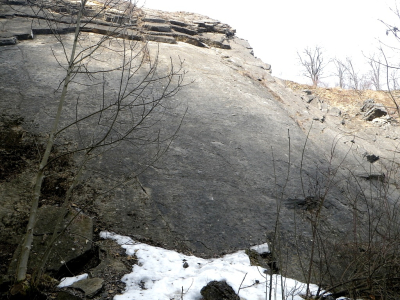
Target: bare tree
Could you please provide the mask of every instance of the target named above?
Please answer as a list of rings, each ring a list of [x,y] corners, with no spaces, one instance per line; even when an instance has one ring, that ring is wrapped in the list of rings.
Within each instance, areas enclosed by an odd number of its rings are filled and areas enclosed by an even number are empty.
[[[345,63],[340,60],[336,58],[336,59],[333,60],[336,70],[334,74],[338,79],[338,84],[340,88],[345,88],[346,86],[346,82],[345,84],[347,73],[347,68]]]
[[[57,142],[75,135],[75,147],[62,154],[73,156],[77,164],[75,173],[71,180],[62,205],[63,210],[39,269],[33,281],[37,284],[54,243],[66,229],[61,224],[70,203],[72,193],[82,178],[90,172],[89,165],[102,155],[126,146],[139,148],[148,145],[154,145],[155,151],[144,164],[146,168],[157,160],[167,150],[182,122],[177,122],[176,128],[169,134],[165,134],[162,123],[166,110],[173,108],[168,100],[172,97],[184,86],[183,81],[185,73],[182,68],[182,61],[171,61],[169,68],[164,67],[160,70],[157,50],[151,52],[145,39],[135,40],[130,34],[128,25],[135,17],[136,3],[118,0],[106,0],[95,14],[88,17],[87,0],[81,0],[77,3],[63,2],[66,12],[56,11],[57,5],[52,6],[52,2],[37,0],[32,5],[32,9],[39,12],[46,21],[60,45],[61,51],[52,50],[55,58],[65,73],[59,87],[57,107],[45,147],[36,175],[32,196],[32,203],[26,233],[24,237],[16,271],[16,280],[19,284],[27,279],[27,269],[32,243],[42,185],[50,165],[61,157],[52,153]],[[82,105],[78,96],[69,96],[71,87],[83,86],[100,91],[101,97],[94,97],[92,106],[88,108],[88,104]],[[96,15],[109,15],[113,25],[103,29],[103,35],[88,35],[84,30]],[[74,28],[73,41],[61,34],[66,31],[62,18],[75,18],[70,28]],[[75,118],[71,120],[62,115],[66,107],[74,109]],[[113,85],[113,90],[109,92],[107,85]],[[130,178],[136,178],[137,173]]]
[[[396,67],[391,66],[387,56],[381,46],[380,50],[382,54],[384,61],[384,66],[386,70],[386,79],[387,89],[390,97],[392,101],[396,108],[397,113],[400,117],[400,107],[398,103],[398,101],[395,96],[392,92],[391,88],[391,84],[390,79],[391,81],[391,75],[393,76],[398,68]],[[391,69],[392,74],[390,72]],[[396,83],[396,81],[393,82]]]
[[[389,77],[389,81],[390,89],[393,90],[397,90],[399,89],[399,85],[398,78],[399,80],[398,71],[397,69],[394,69],[390,72]]]
[[[348,73],[348,79],[349,85],[352,89],[357,90],[361,89],[360,88],[360,83],[361,79],[359,73],[359,71],[355,69],[355,67],[352,58],[348,57],[346,59],[346,66]]]
[[[398,47],[390,46],[381,42],[380,51],[382,55],[382,63],[386,73],[386,82],[389,95],[392,101],[396,108],[397,113],[400,117],[400,106],[397,98],[392,92],[392,87],[397,90],[397,85],[396,72],[400,69],[398,61],[393,62],[390,58],[390,56],[397,57],[400,50]],[[400,42],[399,27],[380,20],[386,27],[386,35],[394,38],[395,42]],[[395,16],[400,20],[400,12],[396,3],[395,8],[391,9]],[[388,55],[385,50],[389,50],[387,51],[394,55]]]
[[[383,69],[381,58],[374,55],[368,59],[368,64],[370,67],[371,81],[373,86],[377,91],[382,89],[381,86],[381,77]]]
[[[352,58],[348,57],[346,59],[346,63],[345,68],[346,66],[347,82],[347,86],[352,89],[356,91],[360,91],[365,90],[370,88],[372,83],[368,75],[361,73],[356,67],[354,63]]]
[[[322,78],[324,70],[327,64],[324,60],[322,48],[318,46],[314,48],[308,48],[304,49],[302,53],[297,52],[299,60],[304,69],[305,69],[303,75],[310,79],[311,79],[313,86],[316,87],[320,83],[320,79]]]

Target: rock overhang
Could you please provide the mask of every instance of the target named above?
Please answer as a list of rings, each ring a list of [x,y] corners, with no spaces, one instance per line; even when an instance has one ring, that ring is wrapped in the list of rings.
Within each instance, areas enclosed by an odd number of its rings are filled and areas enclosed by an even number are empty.
[[[164,43],[175,43],[180,40],[200,47],[214,47],[230,49],[229,40],[234,36],[236,31],[229,26],[213,19],[198,15],[184,12],[172,13],[166,13],[161,11],[130,7],[120,1],[114,7],[110,1],[105,9],[103,4],[98,2],[88,2],[84,14],[82,31],[106,34],[128,39],[144,41],[152,41]],[[14,44],[19,40],[31,39],[36,34],[70,33],[75,31],[76,23],[76,16],[79,6],[75,1],[65,1],[61,4],[54,4],[44,1],[35,5],[28,5],[28,1],[11,1],[1,0],[0,19],[3,28],[0,34],[0,45]],[[55,23],[49,27],[45,20],[50,20]]]

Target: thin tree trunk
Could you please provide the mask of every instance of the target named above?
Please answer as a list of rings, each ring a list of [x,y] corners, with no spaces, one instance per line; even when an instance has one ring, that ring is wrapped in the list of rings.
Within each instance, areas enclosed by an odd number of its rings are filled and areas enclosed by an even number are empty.
[[[56,133],[60,122],[61,114],[68,88],[72,72],[75,66],[74,59],[75,61],[75,55],[78,39],[80,32],[80,22],[83,10],[87,0],[82,0],[81,4],[81,8],[78,15],[74,41],[68,67],[67,74],[65,78],[63,88],[58,105],[58,108],[51,132],[47,142],[45,153],[41,161],[35,182],[32,202],[31,206],[30,215],[25,236],[23,242],[16,271],[16,277],[17,283],[26,279],[27,268],[33,240],[33,233],[37,218],[37,211],[39,203],[40,193],[44,177],[44,173],[54,142]]]
[[[80,180],[84,168],[88,160],[87,156],[82,163],[73,181],[66,194],[65,199],[62,205],[60,213],[53,231],[52,237],[41,260],[40,265],[36,271],[32,278],[33,284],[37,286],[41,277],[43,274],[46,263],[48,260],[51,252],[54,246],[57,241],[64,233],[66,229],[69,225],[77,216],[81,212],[77,212],[77,213],[67,225],[61,226],[68,211],[68,205],[70,201],[73,189],[74,189]]]

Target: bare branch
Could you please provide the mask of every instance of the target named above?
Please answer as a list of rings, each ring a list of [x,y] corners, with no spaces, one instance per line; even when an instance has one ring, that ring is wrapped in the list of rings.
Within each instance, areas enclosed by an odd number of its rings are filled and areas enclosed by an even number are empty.
[[[340,60],[336,58],[333,61],[334,64],[336,69],[336,73],[333,74],[336,76],[337,76],[339,81],[338,84],[340,88],[345,88],[346,86],[345,82],[346,80],[347,73],[348,71],[345,63]]]
[[[375,55],[374,55],[368,59],[368,64],[370,67],[371,80],[372,84],[377,91],[382,89],[381,86],[381,85],[382,65],[380,57],[375,57]]]
[[[324,60],[322,48],[317,46],[313,49],[309,48],[304,49],[302,53],[297,52],[299,60],[301,64],[305,70],[303,74],[305,76],[311,80],[314,87],[318,85],[322,76],[327,63],[324,62]]]

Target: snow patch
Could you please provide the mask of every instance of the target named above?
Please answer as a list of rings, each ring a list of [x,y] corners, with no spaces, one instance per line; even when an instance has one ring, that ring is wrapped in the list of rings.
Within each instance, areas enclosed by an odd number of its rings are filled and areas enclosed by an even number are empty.
[[[86,273],[84,274],[72,277],[65,277],[61,279],[60,284],[56,287],[60,288],[67,287],[78,281],[83,280],[88,278],[88,274]]]
[[[250,249],[255,251],[260,254],[267,253],[271,252],[269,251],[269,247],[267,243],[265,243],[263,244],[254,246],[250,248]]]
[[[146,300],[150,299],[157,300],[176,300],[180,299],[191,300],[201,300],[200,290],[209,282],[213,280],[225,280],[244,300],[266,300],[265,295],[269,290],[270,277],[266,274],[266,270],[260,267],[250,265],[249,257],[242,251],[214,259],[204,259],[193,256],[188,256],[172,251],[137,242],[128,237],[123,236],[108,232],[101,232],[100,237],[114,240],[123,247],[128,255],[135,255],[139,263],[133,266],[132,273],[124,275],[121,280],[126,284],[126,289],[123,294],[114,296],[114,300]],[[278,275],[272,275],[272,299],[282,299],[282,293],[287,299],[296,300],[304,300],[299,296],[305,293],[306,284]],[[310,289],[315,292],[318,287],[311,284]],[[265,250],[268,245],[264,244],[261,248]]]

